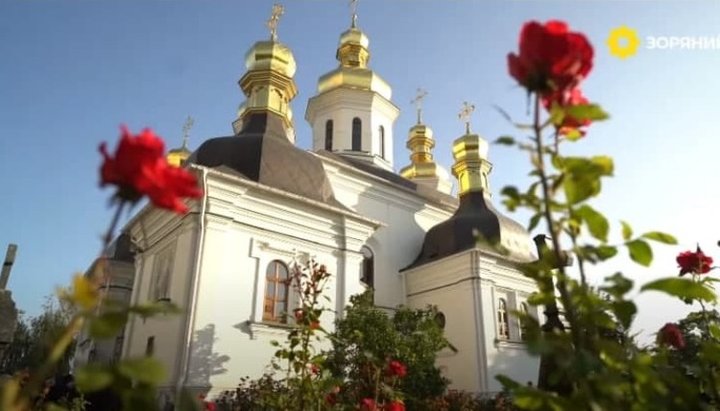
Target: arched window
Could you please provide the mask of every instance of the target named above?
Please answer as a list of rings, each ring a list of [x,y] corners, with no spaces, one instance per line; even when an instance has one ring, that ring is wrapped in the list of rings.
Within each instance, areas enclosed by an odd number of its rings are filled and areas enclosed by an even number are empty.
[[[287,319],[286,316],[287,312],[289,284],[289,274],[287,266],[281,261],[276,260],[269,263],[266,270],[266,281],[264,302],[263,315],[263,321],[286,323]]]
[[[325,130],[325,150],[330,151],[332,151],[333,143],[333,120],[327,120]]]
[[[361,120],[357,117],[355,117],[352,122],[352,151],[362,151],[362,146],[361,141],[362,127]]]
[[[372,288],[374,287],[374,255],[371,249],[363,245],[361,252],[363,255],[362,268],[361,277],[361,281],[369,287]]]
[[[498,339],[509,339],[509,325],[507,308],[507,304],[504,299],[500,298],[498,301],[498,307],[497,311],[498,319]]]
[[[520,322],[520,335],[522,340],[526,340],[528,336],[527,335],[527,328],[526,321],[524,321],[521,317]],[[524,301],[520,306],[520,311],[523,316],[523,317],[527,317],[529,314],[528,307],[527,305]]]
[[[380,154],[383,159],[387,158],[386,157],[385,146],[385,130],[383,126],[379,126],[379,136]]]

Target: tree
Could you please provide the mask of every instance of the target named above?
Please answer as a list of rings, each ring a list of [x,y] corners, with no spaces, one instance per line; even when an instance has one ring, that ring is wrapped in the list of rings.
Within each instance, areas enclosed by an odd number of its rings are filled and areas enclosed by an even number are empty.
[[[333,347],[328,356],[329,366],[336,377],[346,381],[347,390],[342,394],[346,403],[357,404],[364,398],[372,395],[375,389],[376,371],[384,372],[387,362],[395,360],[406,366],[407,374],[399,383],[397,390],[402,393],[408,409],[417,410],[428,409],[427,400],[442,396],[449,383],[441,374],[435,363],[436,354],[443,349],[452,347],[444,337],[442,328],[436,320],[438,313],[434,307],[418,310],[402,307],[390,316],[383,310],[374,306],[372,292],[368,292],[351,298],[351,304],[347,309],[345,317],[337,321],[335,331],[331,336]]]
[[[38,315],[29,319],[19,317],[14,339],[8,346],[0,362],[0,373],[10,375],[25,369],[35,369],[44,363],[53,345],[60,337],[69,323],[71,316],[71,310],[55,297],[48,297],[43,307],[43,311]],[[61,361],[59,361],[55,370],[56,374],[68,374],[70,367],[70,361],[74,352],[74,343],[64,354]]]

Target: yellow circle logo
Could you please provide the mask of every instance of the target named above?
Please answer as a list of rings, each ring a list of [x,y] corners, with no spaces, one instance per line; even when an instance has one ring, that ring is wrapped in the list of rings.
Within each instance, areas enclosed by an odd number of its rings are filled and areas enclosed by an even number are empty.
[[[609,48],[610,54],[621,59],[624,59],[636,54],[637,50],[640,45],[640,38],[635,30],[626,26],[621,26],[611,30],[610,34],[606,41]]]

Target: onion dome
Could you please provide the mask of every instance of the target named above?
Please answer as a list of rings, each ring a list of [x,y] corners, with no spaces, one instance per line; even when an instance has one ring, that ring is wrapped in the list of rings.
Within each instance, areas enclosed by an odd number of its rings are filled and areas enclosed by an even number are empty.
[[[409,268],[417,266],[449,256],[475,247],[504,255],[515,261],[532,261],[534,258],[531,250],[529,234],[522,225],[501,214],[492,204],[488,185],[488,175],[493,166],[487,159],[488,143],[478,135],[470,133],[469,126],[466,134],[454,141],[453,152],[455,163],[452,168],[452,173],[458,180],[459,188],[458,192],[460,205],[454,214],[447,220],[433,227],[427,232],[419,255]]]
[[[341,34],[336,54],[336,58],[340,63],[338,68],[320,77],[318,84],[318,93],[323,93],[340,87],[344,87],[365,90],[376,92],[387,100],[391,100],[392,90],[388,83],[368,67],[370,57],[368,37],[359,29],[354,26]]]

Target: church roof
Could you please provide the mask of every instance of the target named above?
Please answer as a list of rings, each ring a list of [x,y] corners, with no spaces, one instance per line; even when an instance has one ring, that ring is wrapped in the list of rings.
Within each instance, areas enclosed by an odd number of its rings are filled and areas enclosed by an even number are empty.
[[[243,128],[238,135],[210,139],[203,143],[190,158],[190,162],[200,165],[213,168],[225,166],[256,182],[343,209],[348,209],[335,199],[333,191],[320,160],[311,154],[293,145],[286,136],[283,119],[271,112],[251,113],[244,122]]]
[[[476,247],[494,252],[506,253],[510,259],[518,261],[531,261],[533,257],[529,247],[529,235],[523,226],[498,212],[494,207],[484,191],[472,191],[460,196],[460,205],[453,216],[432,228],[427,232],[420,253],[413,263],[404,269],[412,268]]]

